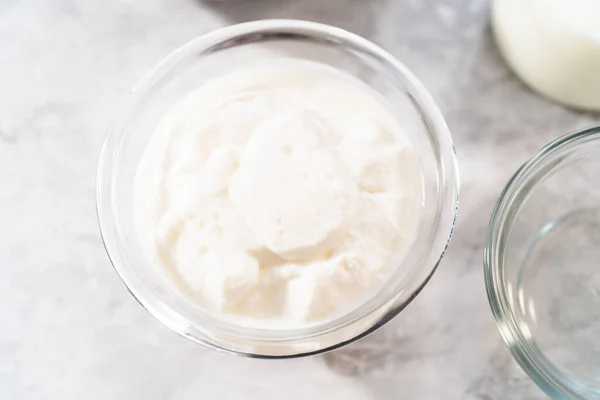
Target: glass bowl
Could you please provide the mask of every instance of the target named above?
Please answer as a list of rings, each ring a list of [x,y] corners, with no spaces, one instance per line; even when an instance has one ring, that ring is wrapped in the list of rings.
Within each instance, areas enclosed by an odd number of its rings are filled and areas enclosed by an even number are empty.
[[[453,230],[457,210],[458,180],[455,153],[450,135],[441,113],[431,97],[409,70],[388,53],[367,40],[338,28],[309,22],[286,20],[266,20],[235,25],[201,36],[173,52],[132,89],[120,118],[111,125],[101,155],[98,173],[97,208],[100,227],[105,247],[114,267],[132,294],[153,316],[176,332],[194,341],[219,350],[258,357],[287,357],[312,354],[341,346],[373,331],[401,311],[419,292],[429,280],[445,251]],[[422,214],[415,244],[410,248],[402,264],[404,273],[395,272],[379,291],[360,306],[334,319],[299,329],[278,330],[249,328],[218,319],[178,294],[147,260],[138,241],[133,220],[133,182],[140,157],[156,127],[167,111],[192,91],[212,78],[260,61],[290,57],[318,62],[337,68],[358,78],[382,95],[412,142],[420,160],[423,176],[423,196]]]
[[[502,337],[525,372],[550,396],[557,399],[600,399],[600,127],[594,127],[569,134],[547,145],[522,166],[511,179],[500,196],[492,215],[487,236],[484,258],[485,278],[490,305]]]

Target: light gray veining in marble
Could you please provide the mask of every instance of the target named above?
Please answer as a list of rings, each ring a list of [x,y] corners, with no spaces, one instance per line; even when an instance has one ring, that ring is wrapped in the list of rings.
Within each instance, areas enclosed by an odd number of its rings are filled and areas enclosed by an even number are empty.
[[[484,232],[493,203],[510,175],[528,155],[557,135],[599,121],[600,116],[572,112],[537,97],[516,80],[499,57],[489,37],[487,0],[230,0],[208,3],[197,0],[3,0],[0,5],[0,260],[3,274],[0,280],[0,399],[224,399],[276,400],[314,399],[373,400],[420,399],[541,399],[543,395],[516,366],[494,326],[485,295],[481,263]],[[461,210],[454,241],[437,274],[416,301],[384,329],[357,343],[326,355],[286,361],[262,361],[224,355],[196,346],[160,325],[136,303],[113,272],[100,241],[94,210],[95,171],[99,149],[109,122],[129,87],[172,49],[209,30],[239,21],[273,17],[303,18],[336,24],[365,36],[391,51],[417,74],[439,102],[455,138],[462,176]]]

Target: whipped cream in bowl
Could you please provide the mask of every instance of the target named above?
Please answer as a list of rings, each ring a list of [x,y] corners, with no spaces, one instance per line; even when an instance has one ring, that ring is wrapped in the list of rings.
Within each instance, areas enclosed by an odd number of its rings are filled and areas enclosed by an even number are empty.
[[[98,185],[98,213],[103,238],[112,263],[134,297],[160,321],[190,339],[221,350],[262,357],[284,357],[311,354],[334,348],[366,335],[400,312],[420,291],[434,271],[448,244],[456,215],[458,180],[451,138],[439,111],[421,84],[396,59],[368,41],[336,28],[308,22],[276,20],[239,24],[202,36],[172,54],[135,87],[122,119],[115,122],[107,137],[100,162]]]

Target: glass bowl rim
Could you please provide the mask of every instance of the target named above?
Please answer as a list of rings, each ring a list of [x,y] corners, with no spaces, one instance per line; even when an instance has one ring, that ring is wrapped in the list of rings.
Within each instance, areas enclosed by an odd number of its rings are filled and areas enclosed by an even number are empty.
[[[366,39],[342,29],[319,23],[296,20],[260,20],[232,25],[204,34],[176,49],[149,71],[129,93],[134,96],[160,78],[160,72],[172,67],[185,58],[187,53],[194,49],[195,54],[203,54],[231,41],[249,34],[308,32],[344,43],[348,43],[365,50],[389,64],[405,81],[412,100],[424,114],[421,118],[427,129],[435,135],[443,165],[437,168],[442,181],[440,195],[448,200],[446,208],[435,213],[438,217],[451,208],[449,217],[439,221],[434,237],[444,241],[442,248],[434,250],[438,255],[435,264],[425,267],[427,274],[413,287],[406,287],[410,294],[405,301],[391,312],[384,313],[373,324],[351,338],[314,351],[310,350],[281,355],[264,354],[227,347],[186,333],[183,323],[187,318],[176,312],[138,278],[132,277],[128,265],[120,265],[115,254],[123,248],[115,232],[114,209],[112,202],[112,156],[119,147],[119,140],[123,135],[125,124],[119,120],[109,128],[101,153],[98,168],[96,194],[96,211],[104,246],[113,267],[134,298],[154,317],[169,328],[195,342],[226,352],[262,358],[287,358],[321,353],[355,341],[383,325],[408,305],[424,287],[435,271],[446,251],[453,233],[457,215],[459,184],[457,160],[450,132],[440,111],[429,93],[414,75],[394,57],[378,46]],[[367,302],[353,311],[363,310],[362,314],[354,311],[355,317],[341,324],[314,334],[309,337],[316,337],[347,327],[372,314],[376,309],[364,309]],[[121,120],[127,121],[131,110],[140,100],[129,97]],[[377,307],[381,307],[393,298],[378,301]],[[120,126],[121,130],[117,132],[115,126]]]
[[[486,234],[483,255],[484,278],[488,300],[494,320],[503,340],[520,366],[545,393],[552,398],[560,398],[565,395],[575,399],[587,400],[584,394],[589,388],[574,381],[556,367],[536,348],[530,344],[519,324],[509,300],[509,295],[504,285],[503,276],[504,267],[503,258],[504,240],[510,233],[512,220],[519,212],[525,198],[522,189],[526,195],[532,191],[541,170],[543,179],[547,172],[542,170],[551,158],[583,142],[600,140],[600,125],[585,128],[568,133],[552,141],[533,154],[510,178],[498,198],[493,209]],[[569,158],[570,154],[566,154],[565,159]]]

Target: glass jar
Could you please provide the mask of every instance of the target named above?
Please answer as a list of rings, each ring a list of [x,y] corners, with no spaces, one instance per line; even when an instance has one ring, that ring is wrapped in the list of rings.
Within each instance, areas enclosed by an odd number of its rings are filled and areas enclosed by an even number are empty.
[[[454,149],[448,129],[440,112],[431,97],[410,71],[388,53],[365,39],[340,29],[315,23],[286,20],[266,20],[231,26],[202,36],[175,51],[150,72],[130,93],[122,117],[111,126],[102,151],[98,173],[97,204],[100,227],[107,252],[117,272],[136,299],[156,318],[170,328],[193,341],[224,351],[262,357],[285,357],[317,353],[343,345],[367,334],[385,323],[409,304],[429,280],[445,251],[452,233],[457,210],[458,180]],[[362,80],[384,97],[415,147],[422,167],[424,196],[422,214],[416,240],[403,262],[403,273],[395,272],[379,291],[362,305],[337,318],[300,329],[282,330],[248,328],[218,319],[178,294],[155,269],[151,268],[137,239],[133,219],[133,182],[140,157],[161,118],[181,99],[212,78],[252,63],[283,57],[316,61],[335,67]]]
[[[594,127],[567,135],[547,145],[522,166],[511,179],[500,196],[492,215],[487,236],[484,259],[485,280],[492,311],[501,334],[517,361],[529,376],[550,396],[557,399],[600,399],[600,127]]]

